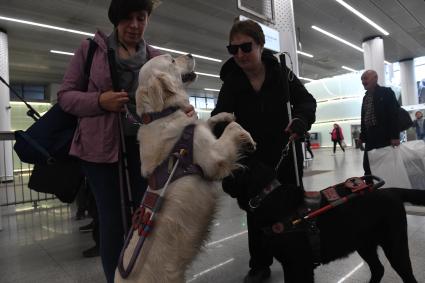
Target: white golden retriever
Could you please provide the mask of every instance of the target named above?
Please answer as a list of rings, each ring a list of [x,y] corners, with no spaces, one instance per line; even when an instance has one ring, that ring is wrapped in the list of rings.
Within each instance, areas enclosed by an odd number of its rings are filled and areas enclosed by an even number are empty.
[[[136,94],[137,111],[139,115],[154,112],[158,113],[170,107],[178,106],[179,110],[141,126],[138,135],[143,176],[149,177],[158,165],[168,158],[170,153],[187,125],[195,124],[193,140],[193,162],[202,168],[203,176],[197,174],[187,175],[170,183],[166,191],[161,209],[155,216],[153,229],[147,238],[131,272],[125,280],[117,269],[114,282],[129,282],[160,283],[164,282],[180,283],[184,282],[186,269],[199,251],[208,235],[209,227],[213,219],[217,203],[217,194],[221,187],[221,179],[227,176],[238,166],[237,162],[244,150],[255,150],[255,143],[248,132],[235,122],[232,114],[224,113],[210,118],[207,122],[197,119],[195,115],[190,117],[184,113],[193,108],[184,89],[184,81],[193,81],[196,77],[193,72],[195,63],[191,55],[181,56],[175,59],[168,55],[162,55],[152,59],[143,66],[139,75],[139,87]],[[139,233],[135,231],[124,254],[123,267],[127,266],[139,239]],[[213,135],[212,128],[220,121],[229,122],[219,140]]]

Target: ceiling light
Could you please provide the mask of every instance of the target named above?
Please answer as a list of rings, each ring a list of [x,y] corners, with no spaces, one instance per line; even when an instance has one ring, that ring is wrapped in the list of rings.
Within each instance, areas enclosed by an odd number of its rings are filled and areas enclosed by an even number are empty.
[[[54,50],[50,50],[51,53],[59,54],[63,55],[67,55],[72,56],[74,55],[74,53],[62,51]]]
[[[219,89],[205,88],[203,89],[207,91],[219,92],[220,90]]]
[[[4,20],[14,22],[30,25],[44,28],[57,30],[62,31],[79,34],[89,36],[94,36],[94,34],[72,29],[64,28],[56,26],[49,25],[43,24],[38,23],[30,21],[22,20],[14,18],[0,16],[0,20]]]
[[[313,58],[314,56],[314,55],[307,53],[297,50],[297,53],[303,55],[307,57]]]
[[[310,81],[315,81],[312,79],[298,76],[298,78],[303,80]]]
[[[357,72],[357,70],[344,66],[343,66],[340,68],[353,72]]]
[[[160,47],[158,46],[150,45],[154,48],[165,51],[180,54],[185,54],[183,55],[190,53],[188,52],[180,51],[172,49]],[[196,58],[199,58],[216,62],[222,62],[222,60],[205,56],[194,54],[191,53],[192,56]]]
[[[13,18],[8,17],[0,16],[0,20],[10,21],[13,22],[30,25],[44,28],[62,31],[93,37],[96,34],[82,31],[55,26],[29,21]],[[191,52],[187,52],[170,49],[152,45],[154,48],[165,51],[180,54],[187,54]],[[198,58],[212,61],[217,62],[222,62],[222,60],[196,54],[192,54],[192,56]]]
[[[392,63],[385,60],[384,59],[384,63],[387,64],[391,65]]]
[[[361,52],[364,52],[364,50],[360,47],[353,44],[331,33],[320,28],[314,25],[313,24],[312,28],[324,34],[341,42]]]
[[[382,33],[386,36],[390,34],[384,29],[371,20],[367,17],[351,6],[345,2],[341,0],[334,0],[356,15],[369,24]]]
[[[218,78],[221,76],[218,75],[206,73],[199,72],[195,72],[196,74],[204,76],[214,77]]]

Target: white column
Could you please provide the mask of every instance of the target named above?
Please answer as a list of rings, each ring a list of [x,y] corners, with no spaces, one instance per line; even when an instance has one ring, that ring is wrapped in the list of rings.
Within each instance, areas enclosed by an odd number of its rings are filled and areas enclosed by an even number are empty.
[[[0,144],[0,182],[6,182],[13,181],[12,143],[12,141],[2,141]],[[0,82],[0,131],[5,132],[11,131],[11,120],[10,103],[9,90],[6,85]],[[0,29],[0,75],[8,84],[9,80],[9,72],[8,49],[8,38],[6,32]]]
[[[13,173],[12,150],[12,141],[0,141],[0,196],[0,200],[4,199],[3,197],[5,193],[4,188],[1,184],[5,182],[13,181]],[[6,132],[11,131],[10,99],[9,95],[9,91],[6,85],[0,82],[0,132]],[[0,28],[0,75],[8,84],[9,80],[9,73],[8,50],[8,38],[6,32]],[[1,206],[0,209],[0,230],[2,229],[1,216]]]
[[[402,105],[413,105],[418,104],[418,94],[416,81],[415,74],[414,60],[411,58],[407,59],[399,61],[400,67],[401,89]]]
[[[378,84],[385,85],[385,81],[384,60],[384,50],[383,39],[378,36],[377,37],[369,38],[362,43],[362,47],[364,51],[364,66],[365,70],[373,70],[377,72],[378,76]]]
[[[275,16],[275,29],[279,30],[280,38],[280,44],[282,52],[288,52],[291,58],[292,62],[292,67],[290,60],[286,57],[286,64],[298,77],[299,73],[297,52],[296,41],[297,43],[296,37],[294,17],[293,2],[292,0],[273,0]]]

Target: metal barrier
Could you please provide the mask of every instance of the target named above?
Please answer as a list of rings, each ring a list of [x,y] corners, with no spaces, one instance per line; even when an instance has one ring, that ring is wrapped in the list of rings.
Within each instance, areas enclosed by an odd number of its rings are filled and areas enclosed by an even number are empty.
[[[34,207],[38,207],[38,202],[56,199],[54,195],[36,192],[28,188],[28,183],[33,167],[31,164],[21,162],[13,149],[14,140],[15,140],[14,132],[4,132],[0,132],[0,207],[9,206],[20,204],[32,203]]]

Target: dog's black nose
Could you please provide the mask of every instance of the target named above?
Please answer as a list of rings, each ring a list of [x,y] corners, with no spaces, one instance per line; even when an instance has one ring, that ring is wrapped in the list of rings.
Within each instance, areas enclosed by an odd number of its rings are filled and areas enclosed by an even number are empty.
[[[187,54],[187,55],[189,58],[193,58],[192,54]]]

